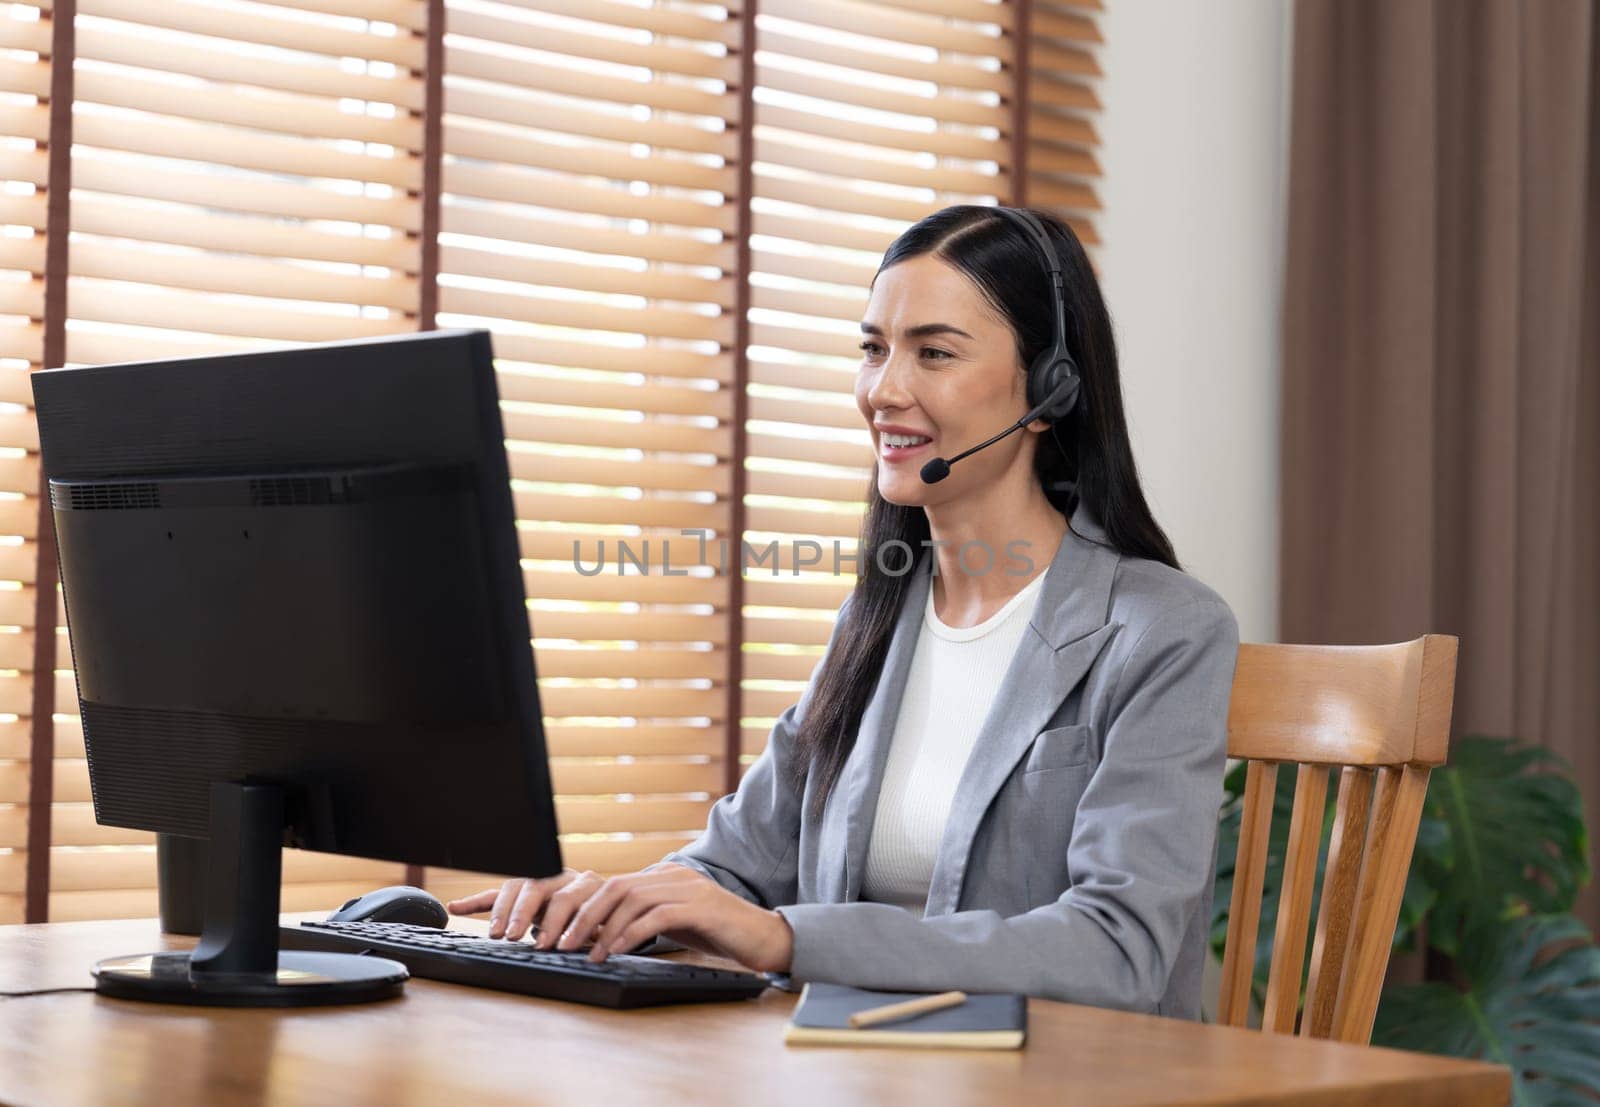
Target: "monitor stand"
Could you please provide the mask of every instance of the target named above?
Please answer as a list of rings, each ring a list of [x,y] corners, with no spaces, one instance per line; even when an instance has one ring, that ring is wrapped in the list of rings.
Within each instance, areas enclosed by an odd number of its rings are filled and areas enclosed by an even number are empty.
[[[362,954],[279,951],[278,937],[284,809],[283,789],[275,785],[214,783],[211,792],[211,850],[206,886],[207,906],[203,934],[193,952],[160,952],[103,960],[94,967],[97,993],[107,996],[164,1003],[219,1006],[308,1006],[367,1002],[399,995],[408,974],[403,964]]]

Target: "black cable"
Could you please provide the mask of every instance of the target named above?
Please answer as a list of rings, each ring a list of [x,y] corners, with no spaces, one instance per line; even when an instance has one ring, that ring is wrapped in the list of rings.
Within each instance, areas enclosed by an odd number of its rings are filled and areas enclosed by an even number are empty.
[[[21,998],[44,995],[81,992],[91,993],[97,990],[92,986],[48,988],[28,991],[8,992],[0,992],[0,999],[15,998]]]

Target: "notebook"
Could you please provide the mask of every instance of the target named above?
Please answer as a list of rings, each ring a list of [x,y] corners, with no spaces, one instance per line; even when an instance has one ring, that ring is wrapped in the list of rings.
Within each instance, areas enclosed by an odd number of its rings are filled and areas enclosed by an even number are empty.
[[[873,991],[834,984],[807,982],[784,1034],[785,1044],[918,1047],[925,1048],[1012,1049],[1022,1048],[1026,1034],[1026,996],[1018,994],[969,994],[966,1001],[960,1005],[858,1029],[849,1028],[847,1018],[855,1012],[915,998],[927,993]]]

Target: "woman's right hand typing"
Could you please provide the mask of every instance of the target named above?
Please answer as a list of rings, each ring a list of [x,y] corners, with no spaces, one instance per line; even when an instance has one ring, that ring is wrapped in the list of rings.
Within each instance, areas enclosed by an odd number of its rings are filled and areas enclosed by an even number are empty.
[[[567,868],[555,876],[538,879],[509,878],[499,889],[491,889],[447,903],[447,909],[453,915],[471,915],[490,911],[490,937],[520,940],[558,893],[581,904],[605,881],[595,872]]]

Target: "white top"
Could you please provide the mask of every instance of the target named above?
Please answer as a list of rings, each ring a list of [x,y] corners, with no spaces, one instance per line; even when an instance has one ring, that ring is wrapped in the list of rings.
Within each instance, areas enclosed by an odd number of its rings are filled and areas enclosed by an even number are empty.
[[[1028,624],[1045,575],[1042,571],[992,616],[974,627],[948,627],[935,615],[932,581],[903,695],[876,808],[860,898],[896,904],[923,916],[936,856],[951,803],[982,724]]]

